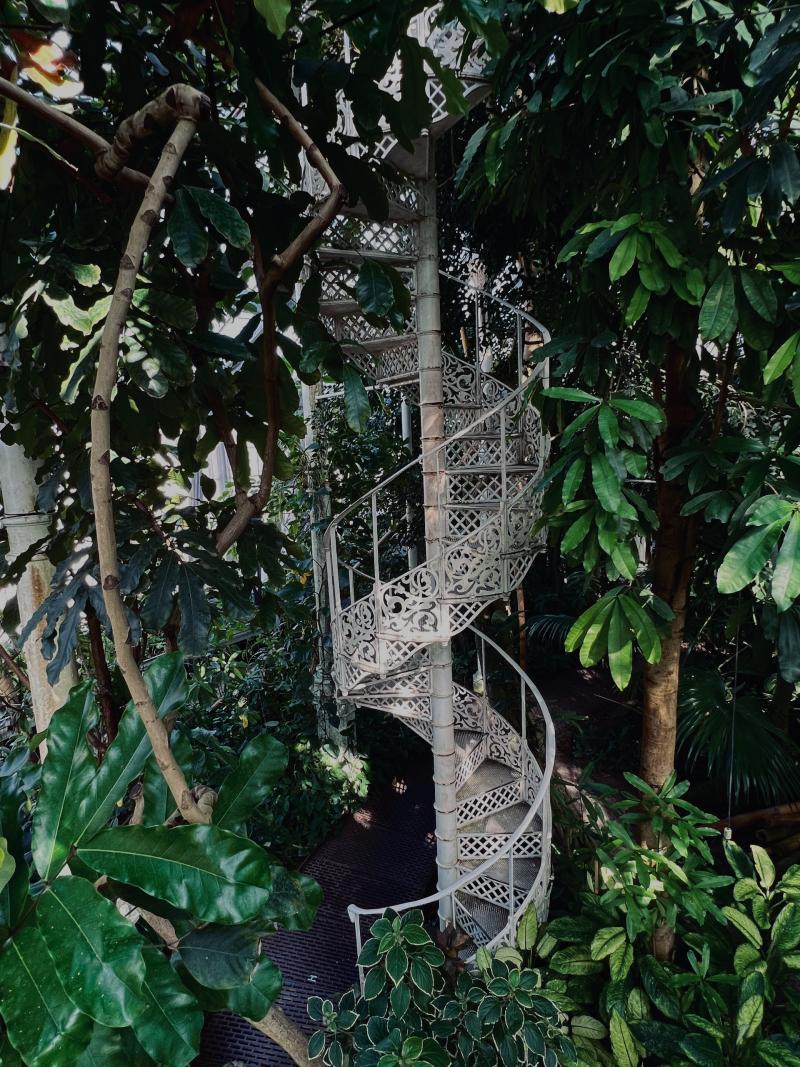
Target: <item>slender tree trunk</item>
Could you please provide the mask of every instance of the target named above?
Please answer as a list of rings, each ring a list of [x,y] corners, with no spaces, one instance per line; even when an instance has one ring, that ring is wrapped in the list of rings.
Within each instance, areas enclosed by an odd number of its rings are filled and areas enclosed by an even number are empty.
[[[660,787],[674,768],[677,726],[677,710],[681,652],[696,544],[696,525],[694,517],[679,514],[686,499],[686,490],[680,483],[666,480],[657,472],[657,496],[656,507],[659,523],[653,550],[653,592],[671,608],[673,615],[668,634],[662,641],[662,655],[659,663],[646,665],[644,676],[643,725],[640,769],[642,778],[656,788]],[[682,442],[695,421],[696,413],[691,403],[686,380],[687,357],[682,350],[673,346],[667,354],[664,397],[666,428],[656,444],[656,468],[660,468],[666,451]]]
[[[659,523],[654,542],[652,561],[654,593],[670,607],[673,613],[668,634],[662,640],[662,654],[659,663],[646,665],[644,673],[643,718],[640,771],[641,777],[656,789],[660,788],[675,766],[678,698],[682,648],[696,544],[696,524],[693,516],[682,516],[680,512],[686,498],[686,489],[678,482],[664,480],[660,473],[665,453],[682,442],[695,421],[696,413],[691,403],[686,379],[687,359],[684,351],[673,345],[667,355],[665,370],[664,406],[667,425],[656,446],[657,494],[656,507]],[[675,932],[664,923],[653,932],[652,951],[657,959],[668,960],[673,954]],[[660,843],[649,824],[644,824],[641,835],[643,842],[651,847],[659,847]]]

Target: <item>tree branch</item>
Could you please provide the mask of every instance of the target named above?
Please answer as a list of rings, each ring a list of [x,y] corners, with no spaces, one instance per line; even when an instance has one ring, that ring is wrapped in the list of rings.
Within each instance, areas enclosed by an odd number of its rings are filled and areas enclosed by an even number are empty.
[[[61,130],[71,137],[83,143],[96,155],[102,155],[110,151],[112,147],[104,138],[73,118],[26,91],[7,79],[0,77],[0,96],[10,99],[35,114],[44,121]],[[147,186],[149,180],[148,175],[124,166],[115,176],[130,184]]]
[[[311,138],[288,109],[259,79],[255,79],[258,95],[266,110],[272,112],[304,152],[309,162],[320,174],[328,187],[328,194],[315,215],[282,252],[274,256],[269,264],[264,263],[258,236],[251,221],[251,233],[254,249],[254,271],[261,303],[263,323],[262,355],[267,421],[267,431],[259,489],[238,505],[228,523],[217,536],[216,546],[219,554],[223,555],[243,533],[251,519],[264,509],[271,493],[280,429],[280,409],[278,383],[278,364],[275,319],[275,297],[280,284],[287,272],[296,265],[325,231],[339,212],[347,194],[345,189],[330,165]]]
[[[118,665],[151,742],[155,758],[180,812],[188,822],[209,823],[211,812],[198,806],[181,768],[170,749],[168,731],[153,702],[133,652],[126,612],[121,593],[110,467],[112,394],[117,378],[120,337],[130,309],[137,276],[152,231],[181,160],[192,139],[207,102],[203,95],[186,87],[174,87],[123,123],[113,145],[99,163],[104,173],[112,175],[120,171],[135,139],[148,135],[153,122],[178,117],[172,133],[164,147],[130,231],[126,250],[122,256],[109,312],[104,323],[91,406],[91,443],[90,474],[103,596],[111,624]]]

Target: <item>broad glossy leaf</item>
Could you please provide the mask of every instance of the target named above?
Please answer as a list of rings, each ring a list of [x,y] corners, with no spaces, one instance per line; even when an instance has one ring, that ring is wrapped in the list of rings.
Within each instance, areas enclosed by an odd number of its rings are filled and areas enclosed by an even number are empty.
[[[194,267],[201,263],[208,253],[208,236],[196,216],[192,198],[185,190],[179,189],[175,196],[175,203],[170,212],[167,224],[167,229],[176,257],[187,267]]]
[[[90,882],[74,876],[58,878],[39,899],[37,911],[38,926],[47,944],[55,967],[71,998],[84,1013],[104,1025],[114,1027],[129,1025],[144,1007],[141,994],[145,970],[142,955],[143,940],[134,926],[121,915],[113,903],[100,895]]]
[[[394,303],[394,291],[390,274],[385,270],[381,264],[371,260],[366,260],[361,264],[355,285],[355,292],[356,298],[365,314],[382,316],[386,314]]]
[[[764,271],[742,271],[740,275],[743,289],[748,301],[754,310],[761,318],[770,323],[775,323],[777,311],[777,297],[772,287],[768,274]]]
[[[86,797],[80,808],[74,839],[76,843],[87,840],[104,827],[112,814],[118,801],[122,799],[129,784],[142,770],[152,751],[149,739],[136,709],[131,702],[121,717],[117,736],[108,749],[104,760],[92,781]],[[186,673],[181,652],[161,655],[144,669],[144,677],[150,694],[161,719],[184,704],[187,692]]]
[[[190,565],[181,564],[179,568],[178,585],[178,602],[180,613],[179,643],[182,651],[189,656],[200,656],[207,650],[211,615],[209,604],[203,587],[203,583]]]
[[[757,528],[748,533],[733,545],[724,558],[717,575],[717,588],[722,593],[730,593],[737,592],[749,585],[765,566],[786,523],[783,518],[766,526]]]
[[[71,1067],[91,1039],[92,1022],[69,998],[53,965],[44,939],[37,926],[26,926],[7,942],[0,957],[0,1012],[6,1025],[11,1043],[29,1067]]]
[[[772,145],[770,151],[770,161],[779,186],[789,204],[793,205],[800,196],[800,166],[795,149],[788,142],[780,140]]]
[[[625,688],[630,681],[632,670],[632,644],[629,626],[624,612],[619,603],[615,603],[609,620],[608,639],[608,657],[611,674],[616,686],[621,690]]]
[[[16,869],[16,861],[9,848],[9,844],[5,837],[0,836],[0,891],[4,890],[10,881]]]
[[[706,340],[712,340],[729,335],[736,322],[736,309],[735,288],[731,271],[726,266],[710,287],[701,307],[699,318],[700,332]]]
[[[261,1020],[280,994],[282,986],[282,977],[280,971],[270,959],[262,955],[249,980],[241,985],[227,989],[211,989],[202,987],[187,973],[183,974],[183,979],[188,988],[196,995],[203,1009],[212,1012],[229,1011],[253,1020]]]
[[[227,989],[249,981],[260,955],[260,931],[247,926],[221,926],[214,924],[197,928],[180,940],[180,957],[187,970],[201,985],[214,989]]]
[[[150,630],[160,630],[168,623],[173,607],[174,592],[178,581],[178,573],[179,563],[177,558],[171,551],[162,559],[153,576],[150,587],[142,606],[141,617],[143,625]]]
[[[202,215],[210,222],[226,241],[238,248],[248,248],[250,241],[250,233],[248,225],[233,205],[229,203],[220,196],[208,190],[196,187],[188,187],[187,190],[193,198]]]
[[[800,331],[796,331],[778,349],[768,361],[763,372],[764,383],[769,384],[781,376],[788,368],[794,359],[800,344]]]
[[[322,890],[318,883],[308,875],[302,872],[292,871],[274,864],[272,868],[273,876],[268,900],[259,914],[259,919],[286,929],[306,930],[311,927],[322,899]]]
[[[348,426],[356,433],[361,433],[365,430],[370,414],[370,405],[367,393],[360,375],[348,362],[343,365],[343,382],[345,414]]]
[[[73,688],[66,704],[53,715],[48,731],[48,753],[42,770],[41,789],[33,820],[32,852],[35,867],[43,879],[51,881],[67,861],[76,825],[80,825],[79,810],[96,773],[96,766],[86,740],[87,731],[96,722],[97,712],[90,681]]]
[[[288,759],[287,749],[281,742],[267,734],[262,734],[249,742],[241,752],[237,763],[222,783],[214,809],[214,825],[236,832],[243,832],[248,818],[254,809],[265,799],[274,784],[284,773]]]
[[[143,952],[146,971],[143,987],[146,1010],[134,1021],[133,1029],[139,1044],[159,1063],[164,1062],[166,1049],[170,1067],[187,1067],[198,1055],[203,1016],[195,998],[185,987],[160,950],[149,944]]]
[[[517,926],[516,937],[517,946],[524,950],[530,950],[534,948],[538,935],[539,926],[536,911],[533,905],[530,905]]]
[[[609,267],[609,278],[613,283],[628,273],[636,258],[636,253],[638,233],[630,232],[625,235],[615,250],[610,260]]]
[[[132,1030],[121,1028],[110,1028],[95,1024],[90,1043],[75,1063],[75,1067],[156,1067],[155,1063],[136,1040]]]
[[[254,0],[254,6],[264,19],[270,32],[280,39],[286,31],[288,17],[291,11],[291,0]]]
[[[613,1011],[610,1016],[609,1027],[611,1044],[615,1059],[619,1067],[636,1067],[639,1062],[639,1056],[635,1040],[626,1022],[617,1011]]]
[[[592,483],[599,502],[605,511],[614,514],[618,512],[621,500],[620,480],[605,455],[598,453],[594,453],[591,458]]]
[[[134,307],[140,309],[145,312],[148,319],[156,318],[169,325],[181,330],[192,330],[197,322],[197,311],[193,300],[168,292],[153,288],[140,288],[135,291],[132,302]]]
[[[93,869],[123,883],[129,883],[186,911],[207,922],[230,923],[244,922],[258,915],[269,899],[272,871],[270,859],[261,847],[227,831],[206,825],[189,825],[172,828],[135,826],[112,828],[104,831],[78,849],[78,857]]]
[[[800,943],[800,903],[790,902],[783,907],[774,920],[771,939],[771,952],[780,954],[789,952],[797,947]]]

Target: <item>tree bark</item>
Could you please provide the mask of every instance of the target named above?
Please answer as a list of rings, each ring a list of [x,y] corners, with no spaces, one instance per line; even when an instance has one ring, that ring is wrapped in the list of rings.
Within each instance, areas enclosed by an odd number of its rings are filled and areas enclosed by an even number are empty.
[[[641,777],[656,789],[660,788],[674,768],[676,742],[678,694],[681,653],[696,546],[696,523],[693,517],[679,514],[686,499],[686,489],[678,481],[666,481],[660,473],[664,452],[684,441],[697,415],[690,399],[686,377],[688,360],[685,352],[673,344],[668,352],[665,369],[664,405],[666,416],[666,427],[656,445],[657,493],[656,508],[659,524],[655,537],[652,561],[654,593],[670,607],[673,613],[668,634],[662,641],[662,654],[659,663],[646,665],[644,672],[643,716],[640,771]]]
[[[250,1022],[254,1027],[281,1047],[299,1067],[312,1067],[312,1062],[308,1057],[306,1036],[303,1032],[277,1005],[273,1005],[263,1019]]]

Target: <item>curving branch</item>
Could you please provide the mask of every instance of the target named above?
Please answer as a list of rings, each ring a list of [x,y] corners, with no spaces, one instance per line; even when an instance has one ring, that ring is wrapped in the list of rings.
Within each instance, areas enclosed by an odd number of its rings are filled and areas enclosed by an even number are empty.
[[[130,231],[127,246],[121,260],[111,304],[103,329],[91,406],[91,445],[90,472],[102,590],[111,625],[118,666],[151,741],[155,758],[183,818],[190,822],[210,822],[209,808],[199,806],[170,748],[167,727],[159,716],[143,678],[131,644],[128,621],[121,593],[110,467],[111,451],[111,403],[117,377],[120,338],[130,309],[137,276],[152,229],[157,220],[178,167],[207,107],[207,98],[187,86],[174,87],[123,123],[114,143],[99,161],[107,174],[119,173],[134,141],[150,132],[153,122],[177,121],[164,147]]]
[[[35,114],[44,121],[57,128],[69,136],[85,145],[96,155],[103,156],[113,148],[106,139],[62,111],[26,91],[7,79],[0,77],[0,96],[10,99]],[[123,166],[114,176],[127,183],[146,187],[150,179],[146,174]]]
[[[265,109],[271,112],[291,135],[304,152],[308,161],[320,174],[328,187],[328,195],[308,223],[283,251],[275,255],[268,264],[264,262],[258,237],[251,223],[251,229],[254,251],[254,272],[261,304],[263,324],[262,358],[267,420],[267,432],[259,487],[256,492],[239,503],[227,525],[217,534],[216,549],[222,556],[243,533],[251,519],[263,510],[270,496],[279,441],[280,415],[275,309],[275,295],[286,273],[298,263],[330,225],[340,210],[347,196],[347,191],[322,153],[291,112],[257,77],[255,83],[259,97]]]

